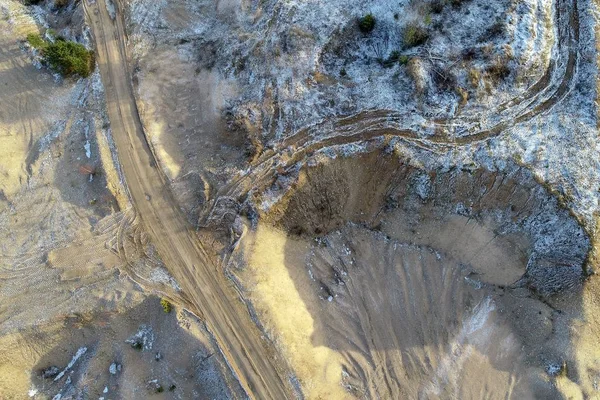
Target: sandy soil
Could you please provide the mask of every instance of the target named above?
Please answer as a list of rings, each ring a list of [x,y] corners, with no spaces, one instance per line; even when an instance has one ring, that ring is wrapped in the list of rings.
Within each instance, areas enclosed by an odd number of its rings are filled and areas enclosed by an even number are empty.
[[[111,124],[112,133],[119,152],[119,160],[128,184],[128,189],[134,206],[144,228],[169,271],[178,282],[189,301],[186,305],[204,320],[242,388],[250,396],[260,398],[287,398],[293,390],[286,362],[274,353],[269,342],[265,341],[249,315],[246,305],[219,269],[215,257],[200,239],[181,211],[167,185],[167,178],[162,170],[158,168],[154,154],[144,134],[130,80],[126,54],[124,22],[122,17],[112,19],[104,1],[85,3],[86,14],[92,30],[97,48],[97,58],[105,89],[107,110]]]
[[[238,398],[240,390],[202,324],[191,314],[164,313],[156,298],[146,300],[149,293],[156,291],[181,302],[179,289],[149,243],[130,204],[120,171],[115,166],[115,151],[104,110],[104,98],[98,73],[85,80],[59,80],[47,70],[35,68],[32,54],[23,43],[26,33],[39,31],[30,9],[14,1],[2,1],[0,5],[3,17],[0,21],[0,132],[0,295],[3,301],[0,312],[0,398],[5,399],[49,399],[60,393],[65,398],[84,396],[112,398],[144,398],[154,392],[149,380],[160,379],[167,398]],[[155,339],[152,351],[135,351],[124,341],[137,332],[141,325],[152,327]],[[56,381],[41,378],[40,371],[52,365],[63,369],[83,346],[88,349],[64,376]],[[108,371],[112,361],[124,366],[117,376]],[[64,12],[56,20],[72,20],[68,28],[76,30],[76,22]],[[185,356],[173,353],[173,349],[185,349]],[[158,351],[164,358],[154,361]],[[172,384],[178,387],[171,392],[167,391]]]
[[[0,0],[0,296],[0,398],[277,398],[342,399],[353,398],[462,399],[597,398],[600,378],[597,277],[585,275],[597,264],[597,184],[595,94],[586,88],[597,75],[591,35],[596,7],[587,0],[470,1],[435,12],[417,3],[381,1],[370,8],[378,21],[373,35],[360,34],[355,20],[366,12],[363,4],[333,1],[327,3],[220,1],[89,1],[58,8],[49,0],[29,9],[13,0]],[[51,26],[61,34],[96,47],[98,70],[89,79],[61,80],[42,67],[23,41],[25,35]],[[431,30],[427,45],[411,51],[397,45],[408,22]],[[381,61],[397,49],[413,58],[408,64],[387,65]],[[489,68],[501,61],[511,67],[507,77],[495,82]],[[177,305],[172,313],[163,312],[157,296],[167,298]],[[137,336],[142,342],[137,351],[129,342]],[[59,375],[43,376],[54,365]]]
[[[153,51],[139,60],[139,69],[135,76],[140,114],[145,130],[161,165],[166,174],[178,202],[186,211],[191,222],[195,224],[201,210],[214,187],[224,184],[231,175],[243,167],[246,161],[245,155],[247,139],[244,134],[228,128],[223,113],[227,106],[226,101],[237,94],[234,80],[224,80],[209,68],[195,65],[195,59],[199,50],[190,45],[175,49],[170,41],[157,43]],[[186,19],[179,20],[172,19],[177,29],[185,29]],[[171,11],[177,10],[177,5],[173,5]]]
[[[590,246],[581,228],[523,169],[505,177],[488,171],[431,173],[404,163],[391,154],[376,153],[321,162],[301,173],[292,191],[266,213],[254,231],[249,224],[229,268],[239,276],[268,331],[291,361],[308,398],[527,398],[559,398],[563,389],[548,371],[565,361],[571,366],[577,363],[570,346],[570,331],[563,326],[580,324],[582,311],[581,267]],[[570,264],[576,273],[569,295],[549,298],[540,296],[544,289],[535,285],[541,281],[528,275],[527,264],[541,259]]]
[[[0,22],[0,87],[0,99],[3,105],[0,111],[0,125],[2,132],[0,147],[0,156],[3,160],[0,187],[5,196],[11,196],[27,181],[29,164],[27,158],[29,151],[40,138],[52,127],[56,114],[66,112],[69,104],[69,89],[56,84],[50,75],[39,72],[32,64],[30,59],[20,48],[21,42],[28,33],[37,32],[38,28],[34,20],[26,14],[25,7],[16,2],[8,2],[5,13],[18,20],[18,24],[11,24],[5,17]]]
[[[203,325],[194,316],[174,310],[167,314],[163,310],[155,296],[124,312],[95,311],[83,314],[74,313],[52,323],[28,328],[1,338],[0,345],[4,350],[0,364],[2,379],[0,386],[4,398],[27,398],[26,393],[37,399],[54,398],[59,394],[64,398],[75,398],[79,396],[114,398],[169,398],[173,399],[204,398],[225,399],[240,398],[239,387],[231,379],[226,365],[220,354],[216,352]],[[142,332],[146,341],[141,349],[133,348],[128,341],[138,333]],[[67,372],[61,376],[43,377],[43,372],[54,366]],[[155,381],[164,388],[163,394],[157,393]],[[66,368],[77,354],[83,351],[70,368]]]

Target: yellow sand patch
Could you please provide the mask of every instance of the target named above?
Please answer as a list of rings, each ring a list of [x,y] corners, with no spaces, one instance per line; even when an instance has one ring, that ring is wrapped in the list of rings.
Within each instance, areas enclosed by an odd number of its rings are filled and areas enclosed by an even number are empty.
[[[265,322],[267,329],[277,332],[279,336],[278,342],[285,356],[290,360],[308,398],[339,399],[349,397],[340,384],[342,373],[340,358],[338,353],[324,346],[314,346],[311,337],[314,331],[313,319],[299,293],[297,285],[307,284],[306,278],[289,275],[296,272],[287,270],[286,265],[292,258],[303,257],[307,249],[306,243],[288,238],[284,233],[274,228],[261,225],[254,234],[254,240],[249,240],[246,251],[250,256],[250,270],[256,281],[251,294],[253,303],[261,315],[261,320]]]

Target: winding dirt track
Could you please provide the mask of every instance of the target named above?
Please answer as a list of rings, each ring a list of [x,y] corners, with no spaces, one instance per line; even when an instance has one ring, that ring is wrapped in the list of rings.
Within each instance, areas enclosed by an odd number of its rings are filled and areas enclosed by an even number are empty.
[[[106,8],[105,0],[83,0],[96,45],[98,63],[104,85],[108,112],[112,131],[133,203],[144,226],[165,264],[184,290],[193,306],[193,311],[202,316],[243,388],[250,397],[262,399],[282,399],[291,397],[290,385],[281,377],[285,374],[283,366],[276,363],[273,350],[260,334],[231,284],[224,276],[217,263],[206,254],[192,226],[186,221],[168,189],[166,176],[162,173],[148,144],[141,124],[131,84],[125,41],[125,30],[121,14],[117,10],[117,17],[113,22]],[[440,122],[432,122],[430,128],[434,135],[403,128],[404,115],[389,110],[373,110],[309,127],[284,140],[278,147],[283,151],[271,150],[264,153],[246,174],[237,177],[221,189],[205,210],[204,221],[208,218],[220,198],[240,197],[253,188],[273,180],[276,169],[293,165],[311,153],[328,146],[358,142],[384,136],[398,137],[425,148],[443,151],[456,146],[471,144],[497,136],[506,129],[546,111],[563,98],[572,86],[578,59],[579,26],[577,0],[557,0],[555,4],[558,31],[556,47],[557,59],[552,62],[543,77],[521,96],[499,107],[494,118],[490,119],[484,126],[475,116]]]
[[[283,399],[291,397],[286,384],[282,379],[282,370],[277,366],[270,350],[230,283],[204,250],[194,230],[183,216],[167,187],[165,178],[158,168],[144,135],[131,85],[125,45],[123,20],[118,17],[113,21],[107,11],[105,0],[101,0],[91,3],[86,0],[84,4],[96,45],[97,59],[105,90],[106,103],[113,136],[117,146],[119,159],[122,166],[133,203],[144,226],[159,254],[196,309],[192,310],[203,317],[209,330],[215,338],[226,359],[246,393],[252,397],[263,399]]]
[[[408,128],[404,125],[410,116],[396,111],[381,109],[364,111],[354,115],[335,118],[302,129],[278,143],[276,148],[266,151],[259,157],[248,171],[234,178],[226,185],[220,188],[199,217],[199,226],[208,226],[212,220],[220,220],[218,206],[221,200],[242,199],[252,190],[266,187],[273,182],[279,171],[292,167],[314,152],[332,146],[362,142],[381,137],[397,137],[421,148],[435,152],[444,152],[454,148],[483,142],[497,137],[510,128],[547,112],[566,97],[573,86],[579,59],[579,46],[580,34],[578,0],[556,0],[554,4],[555,12],[555,22],[557,31],[554,54],[545,73],[539,80],[520,95],[498,106],[487,120],[481,122],[479,114],[461,116],[446,120],[433,120],[421,130]]]

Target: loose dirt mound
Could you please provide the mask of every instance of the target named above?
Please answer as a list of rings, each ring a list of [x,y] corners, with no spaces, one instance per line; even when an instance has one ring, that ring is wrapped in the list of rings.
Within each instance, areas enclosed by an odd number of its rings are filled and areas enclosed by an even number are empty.
[[[361,156],[314,163],[301,171],[293,189],[261,216],[257,231],[248,231],[243,248],[249,268],[240,274],[267,328],[273,329],[285,354],[290,357],[308,397],[353,395],[380,398],[504,398],[508,393],[519,398],[556,395],[547,372],[566,359],[569,341],[568,331],[557,328],[567,325],[578,309],[582,272],[590,241],[580,226],[527,171],[515,166],[502,173],[480,169],[425,170],[393,155],[378,151]],[[555,310],[557,302],[571,306],[569,314]]]

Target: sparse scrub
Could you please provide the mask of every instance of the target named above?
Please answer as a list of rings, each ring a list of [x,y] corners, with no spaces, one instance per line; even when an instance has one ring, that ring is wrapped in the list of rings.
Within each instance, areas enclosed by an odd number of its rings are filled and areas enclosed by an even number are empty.
[[[474,88],[476,88],[479,86],[480,78],[481,78],[479,70],[475,68],[470,68],[468,72],[469,81]]]
[[[405,29],[403,35],[403,43],[406,48],[410,48],[418,46],[424,44],[429,38],[429,34],[427,30],[418,25],[413,23],[408,25]]]
[[[413,80],[415,87],[417,95],[421,96],[425,93],[427,86],[427,72],[424,67],[422,60],[418,57],[412,57],[407,65],[407,73],[409,77]]]
[[[486,72],[490,79],[496,84],[506,79],[510,74],[510,69],[506,63],[506,61],[498,60],[495,62],[487,68],[486,67]]]
[[[376,22],[375,17],[370,13],[359,19],[359,27],[360,31],[366,34],[372,32],[375,26]]]
[[[401,65],[405,65],[408,63],[409,59],[410,58],[406,55],[402,55],[399,51],[392,51],[388,57],[384,60],[380,60],[381,65],[386,68],[389,68],[393,66],[397,63]]]
[[[460,105],[463,106],[467,104],[469,97],[468,91],[464,89],[464,88],[460,86],[456,86],[455,88],[455,92],[460,98]]]
[[[165,313],[170,313],[172,309],[172,307],[169,301],[165,299],[161,299],[160,303]]]

